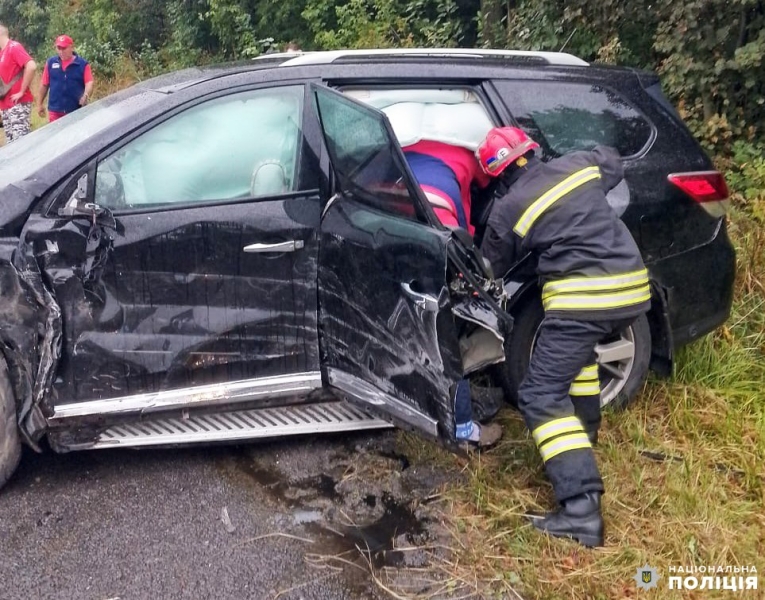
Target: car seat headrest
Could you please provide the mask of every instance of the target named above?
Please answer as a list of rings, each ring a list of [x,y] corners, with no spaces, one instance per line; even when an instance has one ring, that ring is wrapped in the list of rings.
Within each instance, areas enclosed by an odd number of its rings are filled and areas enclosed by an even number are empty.
[[[257,163],[253,170],[250,187],[251,195],[254,196],[274,195],[288,191],[287,179],[285,170],[280,161],[273,159],[268,159]]]

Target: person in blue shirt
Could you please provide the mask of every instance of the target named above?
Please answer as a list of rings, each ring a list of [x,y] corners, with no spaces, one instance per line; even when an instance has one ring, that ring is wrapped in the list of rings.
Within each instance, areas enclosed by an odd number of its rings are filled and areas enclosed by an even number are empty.
[[[71,37],[67,35],[59,35],[55,41],[57,55],[49,58],[46,62],[43,72],[38,100],[38,114],[43,117],[45,113],[44,102],[48,95],[48,105],[49,123],[56,120],[88,103],[94,83],[90,64],[74,51],[74,43]]]

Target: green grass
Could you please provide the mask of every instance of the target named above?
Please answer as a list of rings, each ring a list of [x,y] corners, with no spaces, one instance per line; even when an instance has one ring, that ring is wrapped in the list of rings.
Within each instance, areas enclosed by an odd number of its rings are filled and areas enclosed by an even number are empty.
[[[606,548],[587,550],[572,542],[546,538],[529,527],[523,513],[553,507],[552,494],[539,457],[518,413],[508,410],[499,417],[506,430],[503,444],[488,453],[466,460],[433,451],[415,456],[417,460],[437,460],[450,467],[467,470],[469,483],[445,490],[449,501],[443,516],[462,541],[454,569],[454,579],[466,581],[468,572],[484,597],[548,600],[590,600],[620,598],[729,598],[732,591],[668,590],[668,566],[753,565],[765,574],[765,319],[763,283],[765,272],[765,237],[759,225],[742,212],[732,213],[731,233],[737,246],[739,270],[733,313],[726,326],[679,352],[672,380],[650,380],[632,407],[623,413],[606,413],[597,458],[608,490],[603,500],[607,531]],[[659,569],[662,578],[654,591],[638,590],[632,577],[645,562]],[[741,594],[748,598],[765,598],[762,589]],[[402,443],[409,452],[418,443],[403,437]],[[760,578],[760,588],[765,587],[765,576]]]

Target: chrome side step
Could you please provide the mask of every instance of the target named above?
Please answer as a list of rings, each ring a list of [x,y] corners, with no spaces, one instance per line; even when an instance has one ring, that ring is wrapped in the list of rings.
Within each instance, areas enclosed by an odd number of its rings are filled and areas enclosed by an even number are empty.
[[[317,371],[238,381],[147,393],[117,398],[80,402],[56,406],[53,417],[48,420],[57,425],[68,420],[86,417],[102,417],[106,415],[137,415],[171,410],[247,402],[263,398],[277,398],[304,395],[322,387],[321,373]]]
[[[103,448],[178,445],[210,442],[247,440],[299,435],[385,428],[393,427],[389,422],[371,416],[343,400],[333,402],[233,411],[200,415],[191,415],[187,418],[165,418],[147,419],[115,425],[102,432],[90,448]]]

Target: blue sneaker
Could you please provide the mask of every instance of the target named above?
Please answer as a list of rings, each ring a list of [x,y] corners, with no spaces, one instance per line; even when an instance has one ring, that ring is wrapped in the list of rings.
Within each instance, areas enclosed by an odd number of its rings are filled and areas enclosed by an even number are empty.
[[[482,425],[474,421],[457,425],[456,430],[456,436],[457,440],[468,448],[476,448],[487,449],[497,444],[502,436],[502,429],[500,425],[494,423]]]

